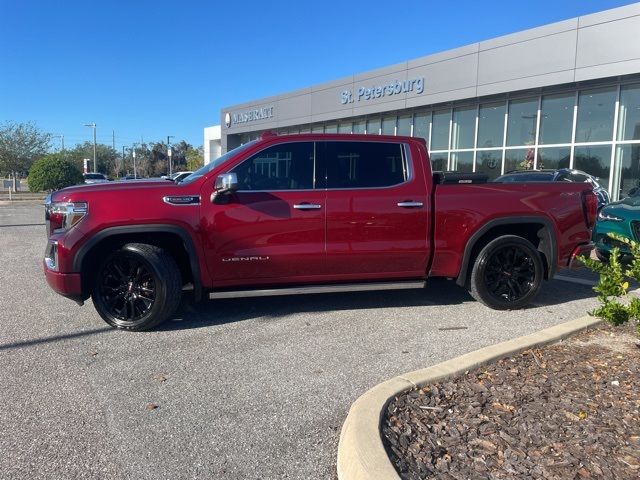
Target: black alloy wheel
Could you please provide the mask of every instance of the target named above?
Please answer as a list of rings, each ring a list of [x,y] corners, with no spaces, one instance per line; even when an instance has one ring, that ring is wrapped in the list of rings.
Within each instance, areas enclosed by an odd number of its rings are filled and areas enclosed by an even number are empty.
[[[117,328],[128,330],[145,330],[157,325],[163,321],[175,311],[180,300],[182,283],[179,270],[173,258],[163,250],[153,245],[141,244],[128,244],[106,256],[99,268],[95,280],[92,297],[97,311],[106,322]]]
[[[507,235],[495,239],[488,243],[479,253],[472,270],[470,282],[470,292],[472,296],[482,303],[494,309],[515,309],[523,307],[531,301],[539,291],[544,273],[544,269],[540,254],[531,243],[522,237]]]

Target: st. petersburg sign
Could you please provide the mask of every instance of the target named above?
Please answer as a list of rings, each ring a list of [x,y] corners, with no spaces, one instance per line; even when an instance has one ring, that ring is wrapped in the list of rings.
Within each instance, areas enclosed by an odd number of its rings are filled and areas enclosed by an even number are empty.
[[[395,80],[385,84],[369,86],[359,86],[355,92],[349,89],[345,90],[340,93],[340,101],[342,105],[362,101],[366,101],[387,97],[414,92],[421,95],[424,91],[424,77],[418,77],[416,78],[402,81],[400,80]]]

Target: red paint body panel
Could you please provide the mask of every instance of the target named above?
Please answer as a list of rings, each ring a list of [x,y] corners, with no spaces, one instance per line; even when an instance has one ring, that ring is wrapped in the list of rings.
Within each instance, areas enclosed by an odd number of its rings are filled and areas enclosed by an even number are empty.
[[[79,273],[61,273],[50,270],[45,265],[44,267],[45,275],[47,282],[54,291],[62,295],[69,297],[75,297],[80,298],[82,293],[81,276]]]
[[[585,225],[581,193],[591,187],[586,184],[564,183],[454,185],[434,185],[430,164],[423,140],[409,137],[305,134],[292,136],[272,136],[256,142],[199,178],[185,185],[164,181],[138,181],[97,184],[68,188],[52,194],[52,202],[80,201],[88,203],[88,215],[67,232],[51,236],[58,242],[58,272],[47,272],[47,279],[55,290],[67,295],[76,295],[80,287],[79,272],[74,271],[74,261],[80,249],[99,233],[111,227],[157,225],[169,225],[182,229],[193,244],[202,287],[207,288],[410,278],[433,276],[456,277],[460,271],[465,248],[471,237],[489,221],[533,216],[546,219],[552,226],[557,244],[557,258],[553,259],[558,267],[566,267],[575,248],[590,241],[590,232]],[[210,201],[217,175],[224,173],[259,151],[278,143],[332,140],[379,142],[401,142],[408,146],[411,175],[407,182],[386,188],[340,190],[336,189],[294,190],[233,193],[228,204],[215,204]],[[163,201],[164,196],[199,196],[200,205],[171,205]],[[322,207],[316,210],[297,210],[294,205],[311,202]],[[421,203],[420,208],[401,208],[398,203],[408,201]]]

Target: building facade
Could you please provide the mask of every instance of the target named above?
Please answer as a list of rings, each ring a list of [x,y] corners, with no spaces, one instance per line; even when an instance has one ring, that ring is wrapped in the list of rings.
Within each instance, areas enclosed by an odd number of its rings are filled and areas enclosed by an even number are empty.
[[[434,169],[486,173],[492,178],[514,169],[572,167],[599,177],[615,199],[625,195],[640,179],[640,3],[576,18],[477,43],[296,91],[225,108],[221,113],[221,151],[225,152],[257,137],[267,129],[283,134],[295,134],[308,132],[384,134],[422,137],[426,140]]]

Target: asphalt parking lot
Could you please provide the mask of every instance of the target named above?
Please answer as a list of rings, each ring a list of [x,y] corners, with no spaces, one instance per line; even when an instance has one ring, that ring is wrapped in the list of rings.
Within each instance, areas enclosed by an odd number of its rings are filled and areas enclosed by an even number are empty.
[[[181,309],[176,318],[158,331],[139,333],[113,331],[105,325],[88,301],[84,308],[51,292],[44,279],[40,260],[45,244],[42,206],[36,205],[0,206],[0,322],[0,475],[1,479],[48,478],[152,479],[165,478],[296,479],[335,478],[335,459],[340,429],[352,402],[366,390],[389,377],[430,365],[488,345],[582,316],[596,304],[588,279],[580,282],[555,280],[545,285],[534,306],[523,311],[497,312],[483,307],[450,281],[432,281],[425,290],[219,300]]]

